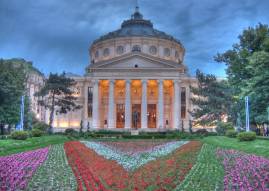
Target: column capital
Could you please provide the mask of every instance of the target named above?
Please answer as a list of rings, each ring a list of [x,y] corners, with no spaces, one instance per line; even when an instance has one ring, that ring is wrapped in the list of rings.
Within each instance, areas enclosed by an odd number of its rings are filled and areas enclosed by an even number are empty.
[[[143,84],[147,83],[148,79],[143,79],[141,80],[142,84]]]
[[[164,80],[163,79],[159,79],[156,81],[160,84],[162,84]]]
[[[109,83],[111,84],[112,82],[114,85],[115,80],[113,79],[109,79]]]
[[[131,83],[131,79],[125,79],[125,83],[131,84],[129,83]]]
[[[99,80],[97,79],[93,79],[93,83],[94,85],[98,85],[99,84]]]
[[[173,82],[175,84],[180,84],[181,82],[182,81],[178,79],[174,79]]]

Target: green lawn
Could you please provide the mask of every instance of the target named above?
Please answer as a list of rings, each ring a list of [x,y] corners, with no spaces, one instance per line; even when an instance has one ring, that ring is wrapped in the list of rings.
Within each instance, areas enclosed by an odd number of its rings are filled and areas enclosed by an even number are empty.
[[[66,136],[54,135],[52,136],[47,136],[28,138],[28,139],[23,141],[21,140],[14,140],[10,139],[4,140],[0,140],[0,156],[9,155],[15,153],[31,150],[48,146],[49,145],[55,144],[62,143],[69,140]]]
[[[216,146],[224,148],[239,150],[243,151],[247,153],[251,153],[257,155],[266,156],[264,157],[269,157],[269,140],[260,140],[258,139],[254,141],[246,142],[240,142],[235,138],[230,138],[222,136],[209,136],[211,137],[207,137],[202,140],[205,143]]]

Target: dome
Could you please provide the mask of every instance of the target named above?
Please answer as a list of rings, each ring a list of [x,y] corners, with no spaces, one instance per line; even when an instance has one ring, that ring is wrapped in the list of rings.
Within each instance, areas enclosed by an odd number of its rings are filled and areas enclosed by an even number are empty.
[[[139,12],[139,8],[137,6],[134,13],[131,17],[131,19],[123,21],[119,30],[114,31],[102,36],[98,39],[93,42],[96,43],[105,40],[112,39],[120,37],[147,37],[158,38],[162,39],[171,40],[181,44],[180,41],[169,35],[164,32],[154,29],[152,22],[148,20],[143,19],[143,15]]]

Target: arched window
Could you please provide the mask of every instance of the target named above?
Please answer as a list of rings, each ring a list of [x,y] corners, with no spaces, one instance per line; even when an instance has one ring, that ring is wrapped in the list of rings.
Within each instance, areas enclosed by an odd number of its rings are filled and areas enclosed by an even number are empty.
[[[169,48],[165,48],[164,51],[164,55],[168,57],[170,56],[170,49]]]
[[[151,46],[149,50],[149,52],[153,55],[155,55],[157,53],[157,49],[156,46]]]
[[[117,54],[121,55],[122,54],[124,53],[124,47],[122,46],[118,46],[116,50]]]
[[[103,52],[103,56],[106,56],[104,57],[109,56],[110,53],[109,48],[105,48]]]
[[[134,45],[132,49],[132,52],[141,52],[141,47],[138,45]]]

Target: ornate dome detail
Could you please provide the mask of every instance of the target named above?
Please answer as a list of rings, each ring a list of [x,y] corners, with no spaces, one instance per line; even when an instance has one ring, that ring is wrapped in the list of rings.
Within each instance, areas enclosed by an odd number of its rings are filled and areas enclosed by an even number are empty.
[[[122,37],[150,37],[163,39],[170,40],[174,41],[180,44],[181,44],[180,41],[165,33],[161,31],[154,29],[152,22],[149,20],[145,20],[139,10],[137,6],[133,15],[132,13],[131,19],[123,21],[122,25],[121,23],[121,28],[115,31],[109,33],[105,35],[94,41],[94,43],[95,43],[106,40],[111,39]]]

